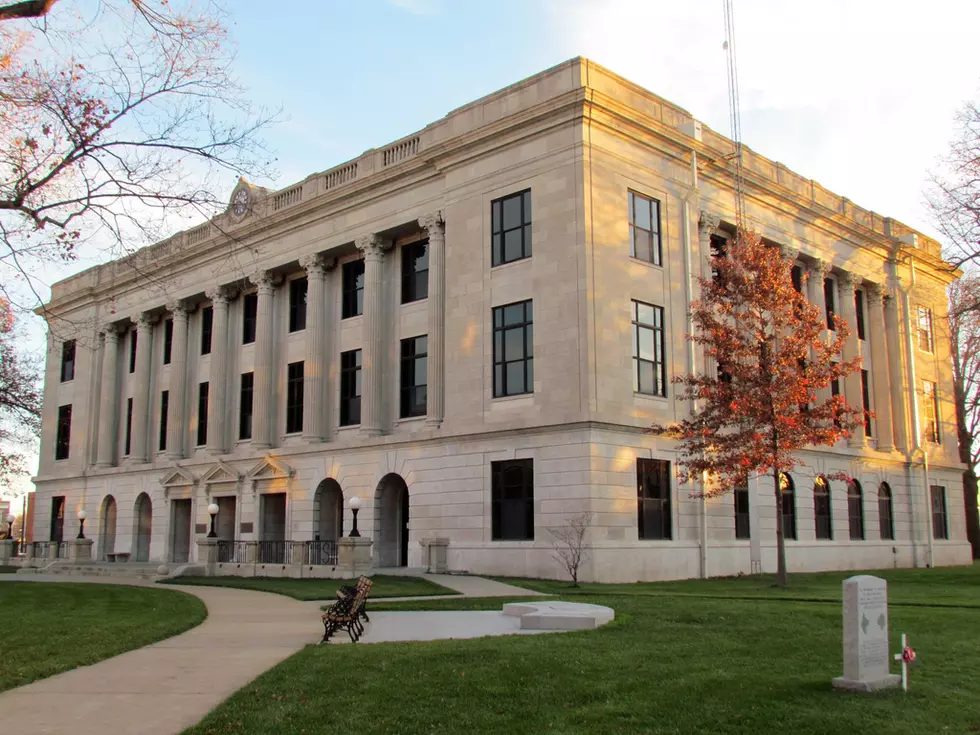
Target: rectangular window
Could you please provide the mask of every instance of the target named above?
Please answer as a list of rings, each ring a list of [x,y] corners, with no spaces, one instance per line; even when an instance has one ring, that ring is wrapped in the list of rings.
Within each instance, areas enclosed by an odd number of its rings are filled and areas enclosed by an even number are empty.
[[[799,293],[803,293],[803,278],[801,265],[793,265],[791,269],[791,280],[793,288]]]
[[[662,265],[662,253],[660,231],[660,201],[632,192],[628,193],[630,250],[630,256],[653,264],[658,266]]]
[[[401,385],[400,418],[424,416],[427,410],[427,335],[401,340]]]
[[[921,306],[917,306],[917,333],[919,349],[929,353],[933,353],[933,335],[932,314],[931,309]]]
[[[671,539],[671,504],[670,461],[638,458],[637,463],[638,513],[638,539],[656,540],[661,539]]]
[[[341,353],[340,420],[340,426],[358,425],[361,420],[361,385],[362,353],[360,349]]]
[[[715,265],[719,260],[724,259],[727,255],[727,241],[724,237],[717,235],[711,235],[709,244],[712,267],[712,280],[716,283],[720,281],[721,276],[720,272]]]
[[[832,278],[824,278],[824,293],[826,312],[827,329],[835,330],[834,319],[836,313],[835,282]]]
[[[428,240],[403,246],[401,250],[402,264],[402,293],[401,302],[404,304],[427,298],[428,294],[428,271],[429,267]]]
[[[344,319],[358,316],[363,314],[363,298],[365,271],[365,265],[363,259],[343,264],[342,270],[342,318]]]
[[[208,415],[209,393],[209,382],[201,382],[199,386],[197,428],[197,446],[203,446],[207,444],[208,438]]]
[[[534,392],[534,315],[531,301],[519,301],[518,303],[494,308],[493,313],[493,392],[494,398],[517,395]]]
[[[125,432],[124,455],[128,456],[131,452],[132,423],[133,407],[133,398],[129,397],[127,401]]]
[[[210,354],[212,342],[213,318],[213,306],[207,306],[202,309],[202,321],[201,332],[200,355]]]
[[[928,442],[939,443],[941,438],[938,421],[939,412],[937,387],[935,382],[923,380],[923,426],[924,440]]]
[[[287,371],[286,434],[302,432],[303,427],[303,412],[304,362],[300,361],[288,364]]]
[[[55,454],[55,460],[61,460],[68,459],[70,455],[70,444],[72,405],[59,406],[58,413]]]
[[[492,258],[492,265],[496,266],[529,257],[532,253],[531,241],[531,192],[529,189],[491,202]]]
[[[933,537],[936,539],[948,539],[948,529],[946,499],[946,494],[945,487],[941,486],[930,486],[933,529]]]
[[[797,539],[797,531],[795,507],[795,490],[791,486],[782,488],[781,498],[782,514],[782,522],[784,539],[793,540]]]
[[[164,322],[164,335],[163,358],[163,364],[167,365],[171,364],[173,340],[173,318],[167,318]]]
[[[307,300],[308,279],[303,277],[289,281],[289,332],[294,332],[304,330],[306,326]]]
[[[76,344],[75,340],[68,340],[62,343],[61,368],[61,382],[68,382],[74,380],[75,366]]]
[[[632,302],[633,392],[662,397],[666,397],[666,384],[664,320],[664,311],[662,307],[650,305],[637,301]]]
[[[248,293],[243,296],[242,344],[250,344],[255,342],[258,299],[257,293]]]
[[[164,390],[161,394],[159,431],[158,444],[159,451],[165,451],[167,447],[167,434],[168,424],[169,402],[169,390]]]
[[[860,289],[855,289],[855,304],[856,326],[857,335],[859,340],[865,340],[865,325],[864,302],[864,292]]]
[[[736,539],[750,539],[749,490],[747,486],[741,486],[734,489],[735,529]]]
[[[129,372],[130,374],[134,373],[136,368],[137,348],[137,338],[138,333],[136,329],[130,330],[129,345]]]
[[[491,463],[492,495],[492,540],[534,540],[533,477],[533,459],[522,459],[520,460],[496,461]]]
[[[252,433],[253,396],[254,380],[254,372],[248,372],[241,375],[240,394],[239,423],[239,440],[244,440],[251,439]]]
[[[870,438],[872,435],[872,425],[870,411],[871,413],[869,383],[869,374],[867,370],[861,369],[861,376],[862,400],[864,414],[864,423],[865,435]]]
[[[816,539],[833,540],[832,507],[829,484],[824,478],[818,477],[814,484],[813,493],[815,528]]]

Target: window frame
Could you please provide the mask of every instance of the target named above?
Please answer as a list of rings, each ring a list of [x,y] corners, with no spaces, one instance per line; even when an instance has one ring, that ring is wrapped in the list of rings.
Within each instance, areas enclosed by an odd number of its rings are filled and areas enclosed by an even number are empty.
[[[864,428],[866,437],[871,438],[873,434],[872,429],[871,409],[870,400],[870,376],[868,370],[861,368],[861,375],[862,405],[864,413]]]
[[[663,254],[662,201],[629,188],[628,197],[629,251],[631,258],[659,267],[663,267]],[[649,230],[639,226],[636,221],[636,209],[637,199],[642,200],[648,204],[651,228],[657,228]],[[649,258],[639,255],[636,245],[637,230],[648,234]]]
[[[427,238],[404,245],[400,247],[401,263],[401,305],[428,299],[429,249],[429,241]],[[425,259],[425,268],[419,268],[417,262],[423,258]],[[420,249],[422,254],[416,253]]]
[[[895,541],[894,523],[893,494],[889,484],[886,482],[881,482],[878,487],[879,530],[880,539],[884,540]],[[882,513],[883,501],[888,513]],[[883,518],[887,518],[887,527],[883,522]]]
[[[672,469],[670,460],[638,457],[636,461],[637,507],[637,535],[639,541],[666,541],[673,540],[673,521],[672,517],[673,503]],[[651,485],[644,480],[659,481],[656,486],[659,491],[658,495],[650,494]],[[648,529],[648,520],[652,520],[659,515],[659,528]],[[648,513],[652,518],[647,518]]]
[[[633,391],[638,394],[662,398],[667,398],[666,343],[665,314],[664,307],[632,299],[631,304],[632,362],[633,384]],[[641,334],[644,329],[653,333],[653,346],[655,359],[659,349],[660,361],[644,359],[638,354]],[[644,363],[653,365],[654,375],[653,393],[643,389],[641,378],[641,368]],[[641,322],[639,314],[640,306],[652,308],[654,323]],[[657,323],[658,316],[660,324],[658,328]]]
[[[932,525],[932,532],[934,540],[949,540],[948,509],[945,486],[930,485],[930,505]],[[937,528],[937,523],[942,525]]]
[[[847,499],[849,536],[850,540],[865,540],[865,529],[863,499],[863,489],[858,479],[854,479],[847,484]]]
[[[497,267],[532,257],[533,222],[532,217],[532,196],[529,188],[491,200],[490,226],[491,236],[491,267]],[[504,228],[504,210],[505,202],[519,198],[520,202],[519,224],[515,227]],[[508,233],[520,232],[520,255],[508,259],[506,244]]]
[[[940,445],[942,437],[939,418],[938,384],[934,381],[923,379],[922,383],[923,407],[923,441]],[[931,422],[932,427],[931,432],[929,426]]]
[[[258,292],[249,292],[242,295],[242,345],[254,344],[256,339],[258,307]]]
[[[123,455],[128,457],[131,453],[132,423],[133,405],[134,401],[133,397],[128,397],[125,422],[125,427],[124,450]]]
[[[797,516],[795,486],[795,482],[788,473],[781,473],[780,478],[781,486],[783,477],[786,481],[786,486],[780,488],[780,493],[782,528],[784,540],[798,540]]]
[[[751,540],[751,524],[750,511],[751,499],[748,485],[744,484],[734,488],[733,495],[733,503],[735,527],[735,536],[736,540]],[[740,497],[742,501],[744,508],[740,510]]]
[[[138,330],[135,328],[129,330],[129,365],[128,374],[134,374],[136,369],[138,342]]]
[[[829,275],[824,277],[823,289],[826,315],[827,329],[831,331],[835,331],[835,326],[834,322],[837,314],[837,284],[835,279]]]
[[[167,436],[169,421],[169,389],[160,392],[160,411],[158,445],[158,451],[163,452],[167,450]]]
[[[164,319],[163,328],[164,333],[163,352],[163,365],[171,365],[172,359],[174,324],[173,317],[168,317]]]
[[[198,401],[197,434],[196,439],[196,447],[207,446],[208,434],[208,408],[210,397],[209,392],[209,381],[199,382]]]
[[[921,305],[917,305],[916,332],[917,337],[916,340],[918,349],[929,354],[933,354],[935,345],[934,338],[934,326],[931,308]],[[923,339],[925,339],[926,345],[923,347]]]
[[[533,333],[533,298],[498,306],[492,308],[492,357],[493,375],[492,380],[493,398],[502,398],[520,395],[529,395],[534,393],[534,377],[533,372],[534,356]],[[522,330],[522,357],[515,359],[508,359],[507,350],[507,332]],[[508,384],[508,366],[523,363],[523,390],[511,390]],[[522,321],[511,324],[504,324],[506,310],[517,306],[522,307]]]
[[[855,329],[859,340],[863,342],[866,338],[865,307],[864,289],[856,288],[854,292],[855,296]]]
[[[813,505],[815,532],[816,540],[834,541],[833,526],[833,509],[830,483],[821,475],[815,479],[813,487]]]
[[[399,415],[400,419],[423,417],[427,415],[427,378],[428,368],[427,335],[420,335],[402,339],[400,343],[400,380]],[[417,369],[419,360],[423,361],[426,382],[418,383]],[[424,351],[418,352],[420,339],[425,341],[420,344]],[[420,402],[419,397],[420,392],[422,397]]]
[[[254,389],[254,371],[249,371],[240,374],[239,395],[239,418],[238,441],[251,440],[253,433]]]
[[[361,421],[362,384],[363,355],[361,349],[347,350],[341,353],[340,384],[339,427],[359,426]]]
[[[75,376],[75,370],[77,351],[77,345],[76,340],[65,340],[62,344],[60,374],[60,382],[64,383],[73,381]]]
[[[202,306],[201,317],[201,326],[200,355],[209,355],[212,349],[213,333],[213,305]]]
[[[292,279],[288,282],[289,301],[288,314],[288,332],[292,333],[305,330],[307,319],[308,278],[305,276]]]
[[[533,541],[535,537],[534,519],[534,476],[533,459],[526,458],[522,459],[491,461],[491,541]],[[505,534],[504,527],[511,528],[516,524],[506,523],[504,516],[511,513],[516,513],[524,528],[521,535]],[[504,484],[509,474],[512,478],[518,472],[520,476],[519,485],[510,485]],[[508,488],[518,490],[519,497],[506,497]]]
[[[55,453],[55,461],[61,461],[70,459],[71,426],[72,422],[72,404],[66,404],[58,407],[56,430]]]
[[[363,316],[364,295],[365,262],[362,258],[344,263],[341,267],[342,295],[341,320]]]
[[[286,409],[285,434],[300,434],[303,430],[304,377],[305,365],[304,361],[297,361],[287,364]]]

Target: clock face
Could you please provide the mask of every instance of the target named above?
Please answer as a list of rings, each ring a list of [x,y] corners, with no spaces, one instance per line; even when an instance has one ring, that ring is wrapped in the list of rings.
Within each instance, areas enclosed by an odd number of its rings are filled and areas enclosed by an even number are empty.
[[[239,217],[243,216],[247,211],[249,203],[249,193],[247,189],[241,188],[235,193],[232,201],[234,214]]]

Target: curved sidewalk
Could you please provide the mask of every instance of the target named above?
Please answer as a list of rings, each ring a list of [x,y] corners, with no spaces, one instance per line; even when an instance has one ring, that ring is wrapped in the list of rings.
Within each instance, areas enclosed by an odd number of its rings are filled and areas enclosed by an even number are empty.
[[[309,603],[274,594],[228,588],[173,585],[177,589],[199,597],[207,607],[208,616],[202,624],[175,637],[0,694],[0,718],[4,730],[35,735],[71,733],[75,735],[106,734],[172,735],[199,722],[209,711],[260,674],[323,635],[317,608]],[[15,581],[83,582],[106,583],[104,579],[88,577],[38,577],[31,579],[20,577]],[[138,586],[155,586],[150,582],[117,581]]]

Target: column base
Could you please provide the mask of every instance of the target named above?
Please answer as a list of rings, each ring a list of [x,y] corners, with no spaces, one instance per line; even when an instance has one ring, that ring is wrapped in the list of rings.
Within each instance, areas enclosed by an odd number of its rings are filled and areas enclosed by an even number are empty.
[[[862,438],[859,439],[854,437],[852,437],[847,440],[848,447],[853,448],[864,448],[868,445],[866,439]]]
[[[271,443],[267,442],[254,442],[254,441],[250,443],[251,448],[255,449],[259,449],[263,450],[271,448]]]
[[[879,445],[876,447],[877,451],[887,453],[892,453],[896,448],[892,445]]]
[[[320,443],[324,442],[324,437],[321,435],[311,435],[303,434],[302,437],[303,440],[308,443]]]
[[[431,428],[435,429],[440,428],[443,421],[443,418],[427,418],[425,421],[425,425],[427,428]]]
[[[97,461],[94,466],[97,469],[107,469],[116,466],[116,463],[109,461],[110,462],[101,461]]]
[[[381,436],[383,432],[380,428],[361,428],[359,433],[363,436],[370,437],[374,437]]]

